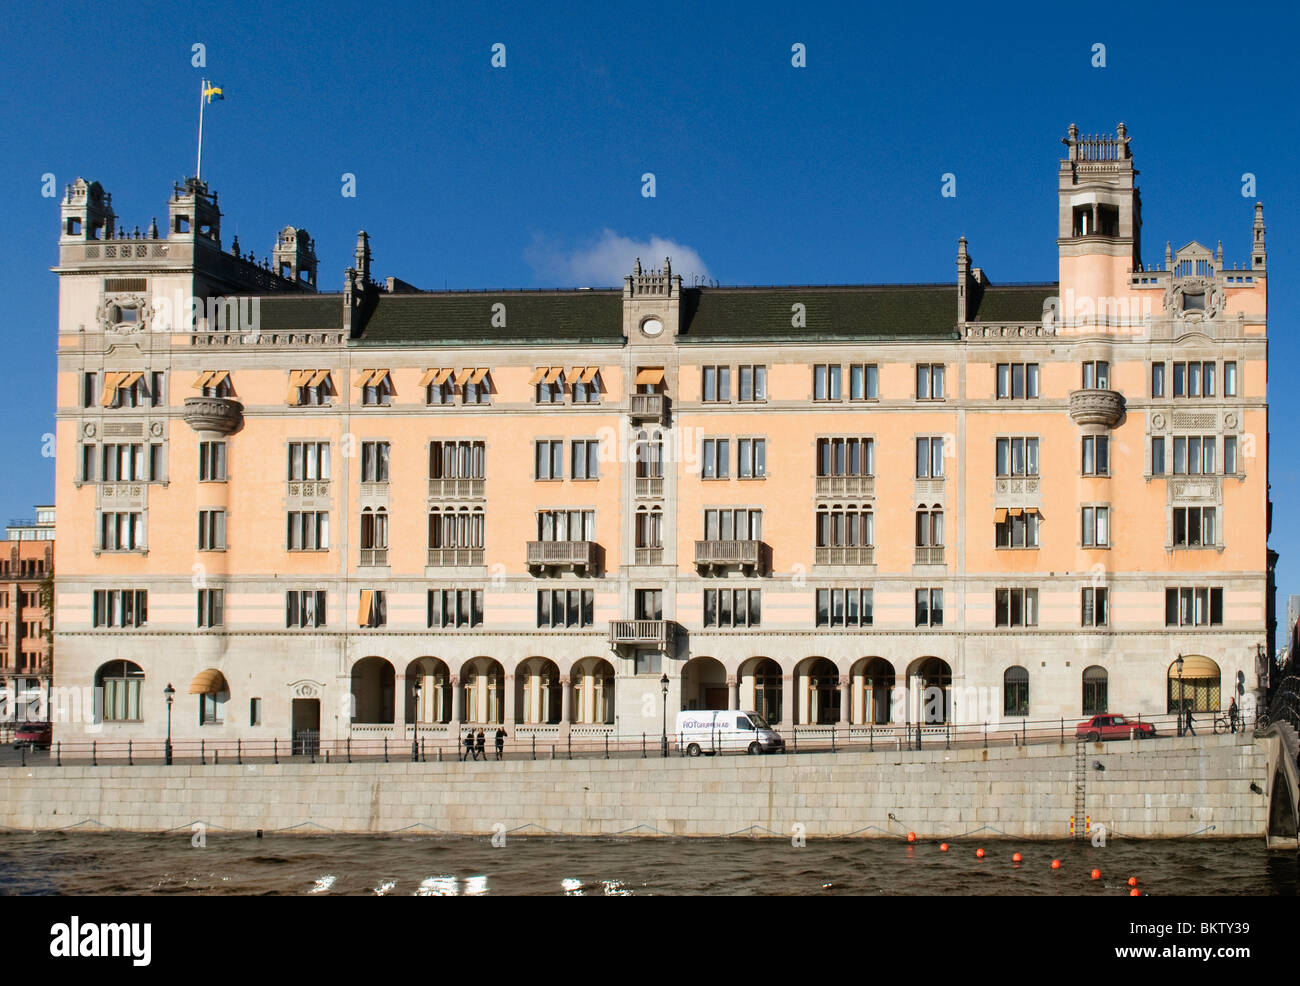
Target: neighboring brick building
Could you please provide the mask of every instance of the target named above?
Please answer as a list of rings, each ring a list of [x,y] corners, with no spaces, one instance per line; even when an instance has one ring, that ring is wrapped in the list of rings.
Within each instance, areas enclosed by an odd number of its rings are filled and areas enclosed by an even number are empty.
[[[50,644],[45,632],[49,629],[49,617],[41,599],[41,583],[52,573],[54,561],[55,511],[54,506],[37,506],[35,521],[12,521],[6,529],[6,540],[0,543],[0,729],[8,730],[14,718],[45,719],[49,705],[51,678]],[[16,702],[16,709],[8,708],[10,700]]]
[[[1166,714],[1179,655],[1184,695],[1199,708],[1226,703],[1230,688],[1256,689],[1256,649],[1266,641],[1268,593],[1267,258],[1262,205],[1242,220],[1240,265],[1195,242],[1141,263],[1141,206],[1126,129],[1084,138],[1071,126],[1057,174],[1058,225],[1026,223],[1018,206],[1007,211],[1028,245],[1055,240],[1060,281],[1001,287],[957,244],[955,279],[945,284],[690,288],[670,269],[631,269],[621,290],[418,291],[398,279],[372,280],[369,237],[361,233],[340,294],[317,294],[315,246],[304,229],[284,228],[268,265],[223,246],[216,194],[194,179],[173,188],[165,234],[125,235],[101,186],[77,180],[62,203],[57,436],[59,685],[99,689],[104,739],[160,736],[166,728],[165,685],[178,689],[172,730],[178,737],[391,736],[454,736],[457,723],[506,724],[513,737],[658,733],[662,716],[681,708],[748,707],[788,726],[852,729],[865,740],[867,724],[1073,718],[1099,711]],[[189,325],[190,297],[207,313]]]

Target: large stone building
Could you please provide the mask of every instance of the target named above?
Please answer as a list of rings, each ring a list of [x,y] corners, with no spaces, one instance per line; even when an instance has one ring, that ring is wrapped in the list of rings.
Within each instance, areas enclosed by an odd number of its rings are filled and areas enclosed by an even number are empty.
[[[125,235],[100,184],[76,181],[61,206],[57,496],[61,525],[57,605],[58,685],[98,689],[99,738],[158,737],[166,726],[165,685],[178,688],[174,730],[180,737],[307,737],[455,735],[457,723],[504,723],[512,734],[658,736],[665,708],[754,708],[783,726],[1075,718],[1097,711],[1167,713],[1180,655],[1185,700],[1206,709],[1257,688],[1268,598],[1266,249],[1262,206],[1240,232],[1242,263],[1192,241],[1152,266],[1140,262],[1140,200],[1125,128],[1084,138],[1071,126],[1058,176],[1058,283],[999,286],[958,242],[955,280],[931,285],[688,287],[670,269],[631,268],[621,290],[419,291],[397,278],[372,279],[370,241],[361,233],[340,294],[318,293],[314,244],[304,229],[284,228],[268,264],[224,246],[216,194],[195,179],[173,188],[165,232]]]
[[[44,720],[48,714],[52,677],[52,656],[48,634],[51,628],[47,600],[42,598],[42,586],[53,574],[55,533],[55,508],[51,505],[37,506],[35,520],[12,520],[6,528],[6,539],[0,542],[0,736],[6,736],[17,722]]]

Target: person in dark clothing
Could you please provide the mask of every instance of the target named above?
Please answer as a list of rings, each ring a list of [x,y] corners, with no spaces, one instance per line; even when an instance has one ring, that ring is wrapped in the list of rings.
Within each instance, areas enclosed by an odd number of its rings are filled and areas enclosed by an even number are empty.
[[[486,760],[485,743],[485,735],[484,731],[481,727],[477,733],[475,741],[474,760],[482,759]]]
[[[1231,701],[1228,714],[1231,732],[1236,734],[1239,718],[1239,712],[1237,704],[1234,697]]]
[[[495,741],[496,759],[499,761],[503,759],[504,746],[504,742],[507,735],[503,727],[499,727],[495,734]]]
[[[1185,729],[1187,734],[1196,735],[1193,725],[1193,719],[1192,710],[1188,708],[1185,714]]]
[[[464,752],[461,759],[466,761],[472,757],[474,748],[474,735],[472,729],[467,729],[464,740]]]

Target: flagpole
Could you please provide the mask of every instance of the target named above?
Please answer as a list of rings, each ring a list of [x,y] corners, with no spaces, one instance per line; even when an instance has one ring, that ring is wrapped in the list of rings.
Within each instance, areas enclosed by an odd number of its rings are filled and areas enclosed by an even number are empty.
[[[201,180],[202,138],[203,140],[203,109],[205,100],[204,93],[207,87],[207,79],[202,79],[201,84],[200,107],[200,113],[198,139],[198,150],[196,166],[196,181]]]

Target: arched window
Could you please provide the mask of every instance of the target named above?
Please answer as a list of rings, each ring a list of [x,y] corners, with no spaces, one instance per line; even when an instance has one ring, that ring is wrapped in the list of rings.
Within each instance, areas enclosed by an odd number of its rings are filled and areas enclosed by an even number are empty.
[[[96,673],[95,682],[98,695],[103,697],[100,709],[100,722],[138,722],[142,720],[140,703],[144,674],[140,667],[132,662],[119,660],[103,664]]]
[[[641,506],[636,512],[636,548],[662,548],[662,510],[657,506],[651,509]]]
[[[1007,669],[1004,673],[1004,715],[1009,716],[1027,716],[1029,709],[1029,676],[1027,670],[1021,666],[1014,666]]]
[[[1218,664],[1210,658],[1199,656],[1184,656],[1181,665],[1176,661],[1171,664],[1168,671],[1168,695],[1167,712],[1176,713],[1180,707],[1195,712],[1212,712],[1221,708],[1221,673]]]
[[[1087,716],[1107,713],[1108,685],[1108,675],[1106,670],[1098,666],[1090,666],[1084,670],[1082,677],[1083,694],[1082,707],[1082,715]]]
[[[367,508],[362,511],[361,520],[361,546],[362,550],[383,549],[388,548],[388,514],[386,509],[381,507],[376,509]]]
[[[637,435],[635,447],[635,454],[636,478],[661,478],[663,474],[663,442],[662,433],[657,431],[652,435],[644,430],[640,430]]]

